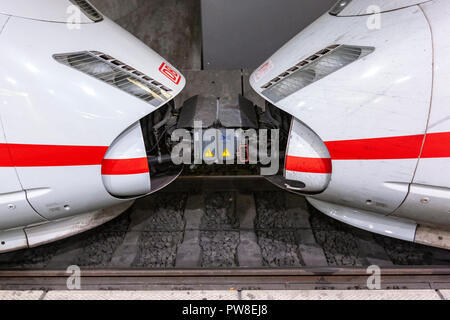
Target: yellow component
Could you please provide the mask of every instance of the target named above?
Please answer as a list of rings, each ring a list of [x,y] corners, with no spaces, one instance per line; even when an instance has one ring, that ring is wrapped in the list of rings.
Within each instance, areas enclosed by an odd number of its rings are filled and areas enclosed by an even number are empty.
[[[167,99],[171,99],[172,97],[173,96],[165,91],[166,90],[160,89],[161,90],[161,94],[165,96]]]
[[[205,152],[205,157],[208,158],[213,158],[215,157],[211,150],[212,149],[208,149],[206,153]]]
[[[145,85],[142,83],[131,78],[127,78],[128,81],[134,84],[145,91],[151,94],[154,98],[159,100],[163,102],[165,102],[165,100],[160,96]]]
[[[225,149],[223,153],[223,157],[231,157],[231,155],[229,151],[227,150],[229,149]]]

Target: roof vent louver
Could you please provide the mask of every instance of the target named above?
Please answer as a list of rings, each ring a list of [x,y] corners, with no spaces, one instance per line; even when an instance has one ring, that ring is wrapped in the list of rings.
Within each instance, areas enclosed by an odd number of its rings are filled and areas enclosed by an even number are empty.
[[[103,21],[103,17],[89,2],[85,0],[70,0],[73,4],[78,6],[83,13],[90,19],[95,22]]]
[[[96,51],[85,51],[80,52],[61,54],[57,54],[53,56],[56,61],[89,75],[136,97],[156,107],[160,106],[172,98],[171,89],[156,81],[150,77],[128,65],[106,54]]]
[[[345,45],[332,45],[316,53],[285,71],[261,87],[263,89],[262,94],[270,100],[275,103],[314,83],[359,59],[363,58],[374,51],[375,47],[364,47]]]
[[[336,16],[340,14],[350,3],[353,0],[339,0],[332,8],[329,12],[329,14]]]

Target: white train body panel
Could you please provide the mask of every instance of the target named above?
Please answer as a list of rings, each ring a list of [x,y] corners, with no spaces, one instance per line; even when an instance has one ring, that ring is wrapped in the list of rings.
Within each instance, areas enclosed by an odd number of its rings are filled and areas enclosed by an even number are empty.
[[[0,79],[0,85],[3,93],[0,97],[3,101],[2,118],[6,137],[12,153],[20,180],[25,190],[43,190],[29,195],[30,204],[42,215],[50,220],[94,210],[121,202],[109,194],[103,185],[101,177],[101,165],[104,154],[113,141],[127,128],[137,121],[155,110],[153,106],[96,79],[57,63],[53,58],[54,54],[87,50],[97,50],[121,60],[174,90],[176,95],[184,87],[184,82],[175,85],[157,70],[164,60],[125,31],[106,19],[100,23],[83,25],[80,30],[68,30],[65,24],[43,22],[11,17],[0,38],[0,43],[8,45],[0,52],[1,64],[5,77]],[[48,38],[53,39],[52,46],[41,46]],[[26,158],[20,164],[23,154]],[[52,146],[47,149],[41,145]]]
[[[4,194],[19,191],[23,191],[21,186],[15,169],[12,162],[8,147],[7,147],[2,124],[0,119],[0,157],[1,161],[0,166],[0,177],[2,178],[2,182],[0,185],[0,194]]]
[[[10,15],[8,16],[18,17],[35,20],[64,23],[68,22],[70,15],[75,11],[72,10],[73,3],[68,0],[16,0],[10,1],[4,0],[0,7],[0,14]],[[80,17],[80,23],[94,23],[89,18],[82,14]]]
[[[375,11],[380,12],[386,12],[420,4],[431,0],[352,0],[354,1],[343,0],[347,3],[350,3],[350,5],[345,6],[338,16],[354,16],[371,14]]]
[[[4,230],[14,228],[20,226],[29,225],[46,221],[45,219],[37,214],[30,205],[27,200],[26,193],[25,191],[16,192],[5,194],[0,195],[0,224]]]
[[[449,1],[377,1],[353,0],[337,15],[325,14],[289,42],[255,71],[250,80],[252,87],[267,100],[302,122],[317,134],[326,146],[331,158],[331,181],[323,192],[310,196],[318,208],[331,215],[333,206],[342,213],[342,208],[348,208],[348,212],[367,212],[384,216],[388,224],[392,215],[407,219],[405,223],[428,225],[437,229],[450,228],[450,195],[447,189],[450,185],[450,121],[449,60],[450,40],[448,39],[450,6]],[[324,48],[338,48],[343,46],[373,48],[371,53],[363,55],[343,67],[284,96],[280,94],[292,84],[296,70],[307,70],[310,57],[316,53],[325,54]],[[382,14],[368,15],[367,8],[372,5],[378,6]],[[354,223],[355,214],[345,222],[364,228],[365,223]],[[379,28],[373,28],[374,18],[380,23]],[[300,164],[296,170],[308,172],[308,168],[302,168]],[[277,89],[282,99],[273,97]],[[348,218],[345,214],[341,214],[341,220]],[[321,62],[315,62],[317,69]]]
[[[21,191],[22,188],[18,179],[15,168],[12,165],[12,161],[10,156],[9,151],[6,145],[6,138],[5,138],[1,115],[0,116],[0,157],[1,161],[0,166],[0,177],[2,177],[2,182],[0,185],[0,194],[5,194],[11,192]],[[0,14],[0,29],[1,31],[8,20],[8,17]]]
[[[382,14],[382,28],[378,30],[368,30],[366,24],[367,17],[339,18],[326,14],[292,40],[270,59],[273,68],[257,82],[252,78],[253,88],[261,93],[261,85],[313,54],[331,45],[338,44],[375,47],[375,52],[337,71],[278,102],[276,106],[291,114],[306,124],[325,142],[331,155],[333,172],[329,187],[317,198],[341,204],[350,204],[356,208],[367,209],[367,201],[378,208],[381,213],[389,214],[399,207],[407,195],[408,187],[392,189],[386,182],[412,183],[417,157],[396,160],[396,155],[406,142],[420,147],[425,132],[430,103],[432,82],[432,55],[431,36],[427,22],[422,12],[416,6],[405,9]],[[410,46],[419,42],[422,46]]]
[[[348,207],[332,204],[315,199],[309,198],[309,202],[315,207],[318,208],[327,215],[335,219],[346,223],[356,227],[387,236],[407,241],[414,241],[416,230],[416,225],[413,223],[399,219],[387,218],[380,215],[373,215],[373,212],[353,208],[349,209]]]
[[[32,224],[58,220],[129,202],[129,197],[148,194],[151,190],[148,171],[140,176],[114,173],[112,177],[102,176],[102,165],[106,154],[106,160],[125,160],[147,157],[142,139],[137,132],[124,145],[109,149],[122,133],[132,126],[139,131],[139,121],[175,97],[185,86],[185,78],[165,60],[134,37],[105,17],[99,22],[95,23],[84,15],[79,25],[67,24],[69,1],[49,0],[21,1],[3,1],[0,5],[0,66],[2,73],[0,80],[0,170],[2,182],[0,186],[0,230],[22,228]],[[54,55],[89,52],[102,53],[124,64],[138,76],[145,77],[167,92],[165,101],[149,103],[112,85],[57,61]],[[13,222],[3,224],[3,217],[10,212],[2,205],[6,202],[20,208],[22,217]],[[124,182],[121,190],[117,190],[118,179]],[[6,233],[13,235],[24,234],[14,230]],[[15,245],[5,244],[6,249],[10,250]],[[12,202],[10,192],[18,199]],[[106,188],[103,179],[109,179]]]
[[[425,225],[440,226],[450,229],[450,96],[450,62],[448,58],[450,53],[450,42],[448,38],[448,32],[450,32],[450,25],[448,18],[450,11],[450,3],[440,0],[426,3],[422,6],[424,13],[430,22],[430,28],[433,34],[434,54],[433,97],[424,146],[411,189],[408,198],[394,215],[413,219]]]

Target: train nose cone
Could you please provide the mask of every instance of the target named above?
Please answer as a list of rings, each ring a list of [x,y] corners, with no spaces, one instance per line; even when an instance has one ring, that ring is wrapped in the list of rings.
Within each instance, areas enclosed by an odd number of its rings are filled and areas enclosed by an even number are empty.
[[[110,194],[116,197],[130,197],[141,196],[150,193],[151,189],[150,177],[148,161],[144,142],[141,127],[138,122],[119,136],[108,150],[102,163],[102,177],[105,187]]]
[[[317,134],[298,120],[294,119],[291,130],[291,135],[288,144],[285,167],[285,179],[298,183],[287,183],[286,188],[296,191],[308,193],[319,193],[324,191],[331,181],[332,167],[332,161],[327,147]]]

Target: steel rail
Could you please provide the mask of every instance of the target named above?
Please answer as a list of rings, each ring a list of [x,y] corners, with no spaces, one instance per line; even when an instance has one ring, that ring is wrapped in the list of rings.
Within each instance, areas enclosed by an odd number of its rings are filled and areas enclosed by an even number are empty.
[[[256,277],[277,277],[290,276],[297,277],[320,276],[367,276],[369,273],[366,268],[344,267],[306,267],[293,269],[277,268],[245,269],[247,268],[221,269],[91,269],[81,270],[81,276],[86,277],[187,277],[245,277],[249,276]],[[450,276],[450,267],[446,266],[401,266],[393,267],[381,268],[382,275],[396,276],[439,275]],[[13,270],[0,270],[0,278],[11,277],[67,277],[67,270]]]
[[[83,290],[229,290],[271,289],[273,290],[300,289],[318,290],[325,289],[367,289],[367,281],[370,276],[365,268],[352,268],[327,267],[323,268],[273,269],[195,269],[159,270],[123,269],[81,270],[80,277]],[[390,267],[381,269],[381,280],[382,288],[395,289],[450,289],[450,268],[443,266],[431,266],[429,267]],[[0,270],[0,290],[67,290],[67,280],[72,274],[62,270]]]

